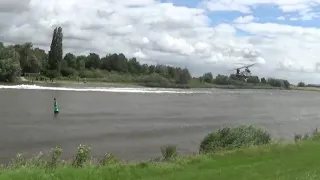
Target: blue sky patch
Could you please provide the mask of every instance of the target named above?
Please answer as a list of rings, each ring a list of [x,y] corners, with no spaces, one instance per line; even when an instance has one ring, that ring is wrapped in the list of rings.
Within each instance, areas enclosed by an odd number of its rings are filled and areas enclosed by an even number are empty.
[[[211,25],[214,26],[224,23],[228,24],[232,24],[235,19],[241,16],[245,16],[250,15],[255,16],[253,22],[262,23],[273,23],[291,25],[295,26],[310,27],[320,27],[319,19],[305,20],[301,20],[301,15],[297,12],[284,13],[277,5],[273,4],[255,4],[257,5],[251,6],[252,14],[246,14],[236,11],[215,11],[213,12],[207,11],[207,15],[211,20]],[[192,8],[199,8],[200,6],[201,0],[161,0],[161,2],[173,3],[176,6],[182,6]],[[243,31],[238,29],[237,34],[240,36],[246,36],[251,35],[250,33]],[[312,12],[320,12],[320,5],[313,8]],[[284,20],[278,19],[280,17],[284,17]]]
[[[172,3],[176,6],[182,6],[190,8],[194,8],[197,7],[198,3],[199,5],[199,1],[193,0],[161,0],[161,2],[168,3]]]

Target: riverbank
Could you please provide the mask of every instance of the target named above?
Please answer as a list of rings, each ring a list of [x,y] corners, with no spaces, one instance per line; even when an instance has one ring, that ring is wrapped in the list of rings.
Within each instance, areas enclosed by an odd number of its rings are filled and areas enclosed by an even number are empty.
[[[52,170],[40,165],[40,161],[36,164],[29,163],[18,167],[6,168],[0,170],[0,180],[40,179],[43,180],[50,179],[76,180],[80,179],[85,180],[107,179],[114,180],[140,179],[143,180],[160,180],[164,179],[169,180],[191,180],[195,179],[200,180],[216,179],[223,180],[234,180],[238,179],[253,180],[279,179],[284,180],[312,180],[320,178],[319,163],[320,165],[320,142],[308,140],[290,144],[279,143],[256,147],[251,147],[230,151],[223,151],[212,155],[198,155],[186,157],[179,157],[173,160],[159,163],[151,162],[145,162],[136,164],[130,163],[120,163],[116,161],[108,161],[107,164],[98,166],[91,164],[87,164],[81,168],[76,168],[70,165],[60,165]]]
[[[307,87],[299,87],[291,88],[295,90],[306,91],[311,91],[320,92],[320,88],[318,87],[309,87],[305,86]]]
[[[270,134],[262,129],[251,126],[239,126],[232,128],[225,127],[207,135],[200,144],[199,153],[187,156],[180,156],[177,146],[171,145],[165,146],[161,148],[161,156],[152,160],[141,162],[129,162],[121,161],[111,154],[107,153],[103,156],[99,158],[90,158],[91,147],[86,145],[80,144],[73,159],[69,161],[64,161],[60,159],[63,150],[58,147],[52,149],[51,153],[46,156],[42,153],[30,159],[26,159],[22,154],[18,154],[12,162],[0,168],[0,180],[41,179],[86,180],[107,179],[114,180],[141,179],[143,180],[156,179],[189,180],[196,179],[205,180],[214,178],[221,180],[231,180],[235,179],[256,180],[276,179],[287,180],[311,180],[320,178],[319,164],[320,162],[320,135],[318,129],[311,134],[294,136],[294,142],[277,142],[271,141]]]

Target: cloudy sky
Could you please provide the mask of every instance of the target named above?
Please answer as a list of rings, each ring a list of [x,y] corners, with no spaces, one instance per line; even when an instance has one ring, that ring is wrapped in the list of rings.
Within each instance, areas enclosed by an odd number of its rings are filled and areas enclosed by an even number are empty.
[[[256,66],[251,69],[254,74],[261,76],[287,78],[293,83],[300,81],[304,81],[308,83],[320,83],[320,69],[317,74],[317,64],[320,64],[320,0],[89,0],[0,0],[0,41],[7,43],[22,43],[27,41],[47,50],[50,44],[52,32],[55,26],[62,26],[64,33],[64,52],[72,52],[78,54],[85,54],[89,52],[96,52],[102,56],[108,53],[123,53],[129,57],[136,56],[141,62],[154,63],[162,63],[189,68],[194,76],[210,71],[214,74],[228,74],[230,69],[256,62]]]

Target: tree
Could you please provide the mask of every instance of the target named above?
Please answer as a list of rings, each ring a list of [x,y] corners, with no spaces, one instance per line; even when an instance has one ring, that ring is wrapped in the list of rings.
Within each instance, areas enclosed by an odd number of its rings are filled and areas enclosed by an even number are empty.
[[[209,73],[205,73],[202,77],[202,80],[207,83],[212,83],[213,81],[213,76],[211,72],[207,72]]]
[[[251,76],[247,78],[247,82],[250,83],[254,83],[255,84],[260,83],[260,80],[258,76]]]
[[[101,64],[101,61],[99,55],[95,53],[91,53],[87,56],[85,64],[85,68],[90,69],[96,69],[100,68]]]
[[[61,27],[57,27],[59,28],[55,28],[53,32],[52,40],[49,53],[48,65],[48,69],[52,71],[57,71],[55,72],[60,73],[61,63],[63,54],[62,45],[63,36]]]
[[[18,53],[16,52],[14,48],[10,48],[0,47],[0,81],[3,82],[12,82],[16,80],[18,76],[19,77],[20,77],[21,69],[19,59],[20,58]]]
[[[39,73],[42,68],[42,63],[41,63],[39,58],[35,54],[39,52],[33,49],[33,44],[29,42],[28,42],[21,45],[15,45],[13,46],[15,50],[15,51],[19,53],[20,60],[20,64],[22,73]]]
[[[283,84],[286,89],[290,88],[290,84],[288,80],[283,80]]]
[[[261,78],[261,83],[266,84],[267,82],[265,78],[263,78],[265,77]]]
[[[76,55],[75,57],[75,55],[71,53],[67,53],[64,57],[63,60],[66,61],[68,67],[72,68],[77,69]]]
[[[226,76],[218,74],[215,79],[214,82],[219,85],[228,85],[230,80],[229,80],[228,76]]]
[[[299,82],[298,85],[298,87],[305,87],[306,86],[304,82]]]

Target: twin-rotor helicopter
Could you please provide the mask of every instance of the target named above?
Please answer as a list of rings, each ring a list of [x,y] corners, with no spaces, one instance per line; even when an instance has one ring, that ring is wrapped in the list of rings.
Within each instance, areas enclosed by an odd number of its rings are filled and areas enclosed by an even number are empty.
[[[237,68],[232,69],[232,71],[236,70],[236,74],[235,74],[238,78],[242,78],[246,79],[252,75],[250,69],[249,71],[249,67],[251,67],[255,65],[257,63],[253,63],[255,64],[252,64],[244,66]],[[241,69],[244,69],[242,72]]]

